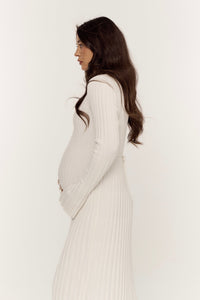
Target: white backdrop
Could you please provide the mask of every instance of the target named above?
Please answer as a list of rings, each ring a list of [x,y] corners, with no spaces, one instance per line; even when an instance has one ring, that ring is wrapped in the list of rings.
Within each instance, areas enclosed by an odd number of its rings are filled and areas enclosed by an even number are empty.
[[[1,137],[0,152],[0,198],[0,299],[9,300],[51,300],[51,286],[57,262],[67,236],[70,220],[63,210],[58,201],[60,191],[57,182],[57,168],[73,129],[72,122],[73,107],[77,99],[67,99],[72,96],[82,96],[84,89],[84,74],[74,55],[75,49],[75,25],[95,17],[106,16],[112,19],[120,28],[125,36],[133,62],[139,74],[138,95],[145,116],[144,133],[139,139],[145,144],[137,149],[132,144],[127,144],[124,152],[127,175],[134,202],[133,248],[135,281],[137,300],[200,300],[200,294],[200,190],[199,186],[200,160],[200,122],[199,118],[200,102],[200,92],[199,75],[200,66],[199,1],[174,1],[170,0],[134,1],[83,1],[42,0],[18,1],[9,0],[1,2],[0,11],[1,54],[0,123]]]

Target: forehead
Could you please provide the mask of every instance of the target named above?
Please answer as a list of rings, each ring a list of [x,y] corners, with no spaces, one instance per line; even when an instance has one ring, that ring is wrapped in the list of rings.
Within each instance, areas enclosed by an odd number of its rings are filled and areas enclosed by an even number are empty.
[[[81,42],[81,41],[78,36],[77,34],[76,36],[76,42]]]

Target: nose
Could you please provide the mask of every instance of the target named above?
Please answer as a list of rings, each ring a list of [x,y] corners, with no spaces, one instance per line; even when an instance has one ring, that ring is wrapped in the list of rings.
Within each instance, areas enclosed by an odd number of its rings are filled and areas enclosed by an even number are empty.
[[[74,56],[79,56],[78,51],[78,49],[77,49],[74,54]]]

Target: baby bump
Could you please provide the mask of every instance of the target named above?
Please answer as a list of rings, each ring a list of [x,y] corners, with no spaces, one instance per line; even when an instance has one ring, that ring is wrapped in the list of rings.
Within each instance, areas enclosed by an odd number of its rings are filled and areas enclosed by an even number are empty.
[[[83,147],[82,140],[72,139],[71,141],[64,152],[58,168],[58,178],[61,185],[64,189],[64,187],[79,181],[84,175],[86,169],[91,159],[92,146],[91,143],[87,143],[87,141],[85,141],[85,145],[83,149]]]

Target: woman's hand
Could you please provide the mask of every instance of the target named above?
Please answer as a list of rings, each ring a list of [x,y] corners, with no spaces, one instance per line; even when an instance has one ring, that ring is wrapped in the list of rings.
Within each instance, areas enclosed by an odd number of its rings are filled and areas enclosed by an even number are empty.
[[[62,193],[63,189],[60,184],[59,180],[58,178],[58,183],[60,191],[61,191]]]

